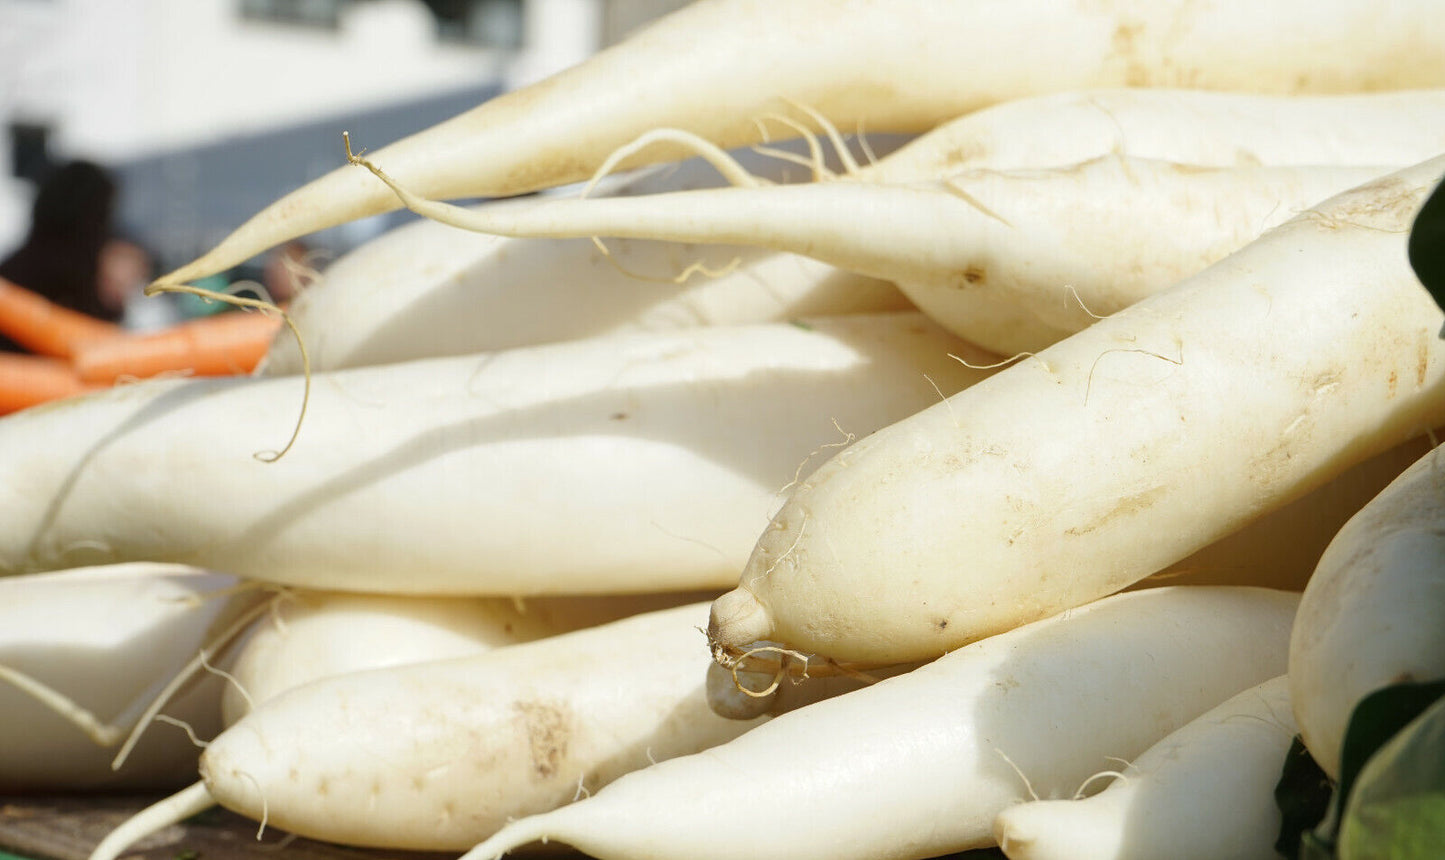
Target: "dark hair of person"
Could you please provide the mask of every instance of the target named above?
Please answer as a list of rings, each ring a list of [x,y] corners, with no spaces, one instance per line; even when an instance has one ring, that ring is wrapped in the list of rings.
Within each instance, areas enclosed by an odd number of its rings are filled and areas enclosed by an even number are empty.
[[[98,293],[98,271],[101,248],[110,236],[117,189],[116,182],[104,168],[87,161],[73,161],[54,168],[41,184],[34,202],[30,229],[24,243],[0,264],[0,277],[40,294],[56,304],[103,319],[114,320],[119,315],[101,305]]]

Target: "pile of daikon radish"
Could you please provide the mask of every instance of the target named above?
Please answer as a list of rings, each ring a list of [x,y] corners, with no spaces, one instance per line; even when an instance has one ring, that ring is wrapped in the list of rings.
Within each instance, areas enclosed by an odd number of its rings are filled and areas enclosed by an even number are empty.
[[[180,790],[116,830],[93,855],[108,860],[148,833],[217,803],[281,830],[351,845],[456,852],[481,860],[539,841],[562,842],[597,858],[921,858],[994,845],[1010,858],[1274,856],[1281,818],[1272,793],[1295,735],[1333,778],[1350,709],[1367,692],[1399,680],[1445,678],[1445,465],[1428,452],[1445,416],[1444,317],[1411,270],[1404,248],[1415,215],[1445,166],[1445,21],[1431,0],[1250,1],[702,0],[563,73],[373,153],[338,149],[338,170],[282,199],[152,290],[176,289],[298,235],[404,205],[427,217],[342,256],[288,310],[288,325],[254,378],[150,380],[0,418],[0,575],[0,776],[6,792],[146,785]],[[445,199],[555,189],[546,194],[458,209]]]

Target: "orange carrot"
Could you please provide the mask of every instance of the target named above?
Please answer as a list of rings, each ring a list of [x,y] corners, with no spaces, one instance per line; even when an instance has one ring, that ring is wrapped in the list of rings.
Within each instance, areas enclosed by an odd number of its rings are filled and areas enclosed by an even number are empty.
[[[72,357],[79,378],[88,383],[111,384],[124,377],[144,378],[167,372],[185,372],[205,376],[249,374],[263,357],[282,321],[279,317],[252,312],[228,312],[188,321],[160,331],[85,343]]]
[[[77,395],[99,387],[82,382],[72,367],[65,361],[54,357],[0,352],[0,416],[51,400]]]
[[[116,325],[58,305],[30,290],[0,278],[0,333],[32,353],[59,358],[70,358],[80,344],[116,337],[122,331]]]

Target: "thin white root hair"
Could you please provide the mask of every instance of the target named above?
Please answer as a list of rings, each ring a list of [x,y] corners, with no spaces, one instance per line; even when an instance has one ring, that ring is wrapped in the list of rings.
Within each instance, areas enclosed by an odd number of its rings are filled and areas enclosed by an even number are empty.
[[[827,677],[844,676],[868,685],[876,683],[879,679],[851,665],[839,662],[831,658],[822,658],[773,644],[761,644],[735,654],[726,652],[710,644],[716,662],[731,672],[735,688],[746,695],[756,698],[767,697],[777,690],[785,678],[795,685],[815,677]],[[770,673],[773,677],[770,685],[762,691],[755,691],[744,686],[738,676],[739,671],[754,674]],[[759,654],[777,654],[776,659],[760,658]],[[750,660],[752,665],[743,666]]]
[[[585,774],[579,774],[576,790],[571,802],[577,802],[578,800],[590,798],[592,794],[585,787],[584,782],[585,778]]]
[[[279,592],[285,586],[273,586],[256,581],[240,581],[231,586],[202,594],[193,594],[182,596],[177,599],[187,602],[191,602],[198,606],[207,601],[231,597],[249,592],[265,589],[274,589]]]
[[[124,726],[104,723],[91,712],[67,696],[29,675],[11,667],[0,664],[0,680],[5,681],[72,723],[101,748],[113,746],[123,738],[127,730]]]
[[[305,341],[289,312],[269,300],[254,299],[183,284],[153,284],[145,287],[145,295],[152,296],[160,292],[174,292],[194,295],[206,299],[223,302],[240,308],[278,314],[296,341],[302,362],[303,378],[303,396],[300,409],[290,437],[280,450],[266,450],[254,452],[253,456],[258,460],[269,463],[277,462],[293,448],[299,436],[309,403],[312,381],[311,362]]]
[[[801,482],[803,470],[812,459],[826,449],[843,448],[852,444],[856,439],[856,435],[841,428],[836,419],[831,419],[834,427],[842,437],[839,441],[823,443],[811,451],[798,466],[792,480],[777,491],[779,495],[783,495]]]
[[[864,121],[861,117],[857,123],[855,129],[855,137],[867,163],[871,167],[876,166],[879,160],[870,143],[866,135]]]
[[[1083,781],[1074,794],[1072,800],[1079,800],[1084,798],[1088,788],[1095,780],[1106,777],[1111,777],[1121,781],[1127,781],[1128,777],[1121,771],[1106,770],[1094,774]]]
[[[766,182],[752,174],[723,149],[694,133],[674,128],[659,128],[642,134],[631,142],[616,149],[607,157],[583,188],[580,196],[585,198],[593,191],[601,179],[612,173],[623,160],[655,144],[669,143],[683,146],[712,165],[727,182],[733,186],[750,188],[763,186]],[[355,164],[361,156],[352,157],[348,138],[347,147],[347,160]],[[395,190],[396,186],[388,179],[381,177]],[[367,163],[374,173],[380,174],[378,169]]]
[[[302,259],[298,260],[289,255],[281,255],[281,262],[294,292],[299,293],[318,283],[322,277],[322,272],[317,263],[326,257],[325,251],[318,249],[313,249],[305,253]]]
[[[793,542],[786,551],[773,560],[764,573],[750,580],[750,585],[756,583],[767,576],[771,575],[779,564],[793,552],[797,547],[806,528],[807,522],[807,518],[805,517],[801,520],[798,532]]]
[[[103,723],[94,713],[66,695],[30,675],[0,663],[0,679],[19,689],[73,724],[101,748],[116,746],[135,728],[135,721],[145,714],[144,703],[150,691],[144,692],[109,723]],[[262,587],[259,583],[247,582],[201,595],[191,594],[168,597],[166,601],[198,609],[205,601],[227,598]]]
[[[854,158],[836,125],[820,112],[810,106],[789,98],[784,98],[785,102],[817,123],[829,139],[845,175],[854,177],[860,170],[860,166]]]
[[[713,268],[701,261],[694,262],[686,267],[678,274],[671,277],[646,275],[627,268],[614,258],[610,250],[599,236],[594,236],[589,238],[607,263],[627,277],[644,282],[677,285],[684,285],[693,275],[700,274],[709,279],[716,279],[731,274],[742,264],[741,256],[734,256],[725,266]]]
[[[1109,109],[1095,96],[1087,98],[1087,103],[1101,113],[1114,125],[1116,135],[1109,154],[1125,156],[1127,148],[1123,126],[1115,112]]]
[[[819,168],[815,162],[805,156],[780,149],[759,145],[755,145],[749,148],[757,154],[772,158],[781,161],[795,164],[807,168],[813,175],[814,181],[821,181],[834,178],[830,171],[825,168]]]
[[[985,205],[961,186],[955,178],[948,178],[943,183],[944,189],[953,195],[957,197],[982,214],[1013,230],[1014,225],[995,211]]]
[[[278,598],[273,598],[248,609],[239,616],[181,669],[153,700],[127,738],[112,764],[112,770],[119,770],[149,724],[182,686],[209,660],[210,656],[230,642],[251,623],[267,611],[271,602]]]
[[[214,291],[219,295],[234,298],[240,297],[242,293],[254,293],[264,304],[279,307],[267,287],[259,281],[248,279],[241,279],[227,284]],[[204,297],[203,300],[209,303],[223,300]]]
[[[295,591],[289,587],[281,586],[278,590],[275,598],[267,602],[271,622],[277,631],[283,634],[288,634],[288,626],[284,616],[281,612],[281,606],[284,600],[296,600]]]
[[[221,668],[211,665],[202,653],[201,658],[201,668],[208,673],[220,677],[233,687],[246,703],[248,713],[255,710],[255,702],[240,680],[231,673]]]
[[[768,147],[752,147],[755,152],[799,164],[810,168],[815,182],[828,181],[838,178],[827,166],[821,143],[814,132],[802,124],[784,115],[778,114],[768,114],[756,122],[760,131],[765,136],[763,121],[770,120],[779,123],[795,131],[808,146],[809,156],[805,157]]]
[[[1099,354],[1091,365],[1087,379],[1084,400],[1086,406],[1091,392],[1093,379],[1098,363],[1106,356],[1117,353],[1131,353],[1140,354],[1155,358],[1175,366],[1183,366],[1182,344],[1178,344],[1180,353],[1178,358],[1172,358],[1151,350],[1138,347],[1122,347],[1107,349]]]
[[[179,823],[216,805],[204,782],[198,781],[136,813],[108,833],[90,854],[88,860],[114,860],[131,847],[143,839],[169,826]]]
[[[717,279],[731,274],[741,266],[742,260],[741,256],[736,256],[721,267],[710,267],[701,261],[694,262],[688,266],[670,281],[675,284],[680,285],[685,283],[695,274],[699,274],[709,279]]]
[[[1285,733],[1293,736],[1296,732],[1290,728],[1290,721],[1280,716],[1273,706],[1266,702],[1269,713],[1269,717],[1253,714],[1241,713],[1229,714],[1223,722],[1233,722],[1237,721],[1255,723],[1266,727],[1270,730]]]
[[[1097,321],[1106,319],[1106,316],[1102,316],[1096,313],[1087,305],[1078,291],[1073,284],[1066,284],[1065,288],[1085,314]]]
[[[808,678],[809,655],[800,652],[771,645],[755,647],[740,654],[730,669],[735,688],[745,695],[755,698],[767,698],[779,688],[783,679],[788,675],[789,659],[802,660],[801,678]],[[754,691],[743,685],[738,675],[742,662],[761,653],[774,653],[781,655],[770,684],[763,691]]]
[[[154,721],[164,723],[175,726],[183,730],[192,744],[199,749],[204,749],[209,746],[209,742],[202,739],[197,736],[193,728],[188,722],[163,714],[159,714],[154,717]]]
[[[927,373],[922,376],[934,389],[939,396],[942,403],[946,406],[955,429],[959,429],[961,426],[951,403],[951,399],[946,395],[932,378]]]
[[[257,791],[262,808],[262,812],[255,838],[257,842],[262,841],[269,819],[269,804],[261,785],[248,771],[236,771],[238,775],[250,781]]]
[[[1052,367],[1034,352],[1020,352],[1002,360],[991,364],[981,365],[974,364],[958,355],[949,352],[948,357],[973,370],[990,370],[1003,367],[1025,358],[1034,358],[1043,366],[1046,372],[1053,373]]]
[[[1009,766],[1019,777],[1028,793],[1029,797],[1034,801],[1040,800],[1031,783],[1023,772],[1003,750],[995,747],[994,750]]]

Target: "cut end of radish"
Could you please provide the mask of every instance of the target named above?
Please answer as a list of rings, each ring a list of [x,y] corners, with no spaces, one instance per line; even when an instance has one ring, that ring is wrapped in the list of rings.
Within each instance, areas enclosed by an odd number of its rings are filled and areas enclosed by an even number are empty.
[[[721,595],[712,605],[709,618],[708,637],[716,654],[738,653],[753,643],[769,638],[773,631],[772,619],[764,606],[751,592],[738,588]]]

